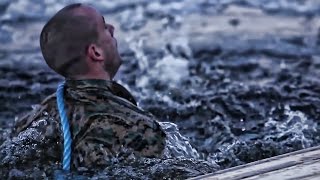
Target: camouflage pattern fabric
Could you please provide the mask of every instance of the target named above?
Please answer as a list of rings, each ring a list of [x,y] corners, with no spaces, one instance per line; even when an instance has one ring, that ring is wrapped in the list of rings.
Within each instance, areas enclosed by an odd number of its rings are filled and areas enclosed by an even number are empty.
[[[67,80],[65,88],[65,103],[67,110],[73,141],[72,148],[72,168],[84,167],[89,168],[109,165],[114,157],[128,157],[132,155],[139,157],[162,157],[164,150],[167,136],[153,116],[138,108],[134,99],[130,93],[122,86],[114,82],[102,80]],[[22,163],[34,160],[56,162],[61,162],[63,146],[59,115],[56,103],[56,95],[54,94],[45,99],[40,106],[17,121],[13,130],[11,138],[4,142],[0,149],[0,166],[2,165]]]

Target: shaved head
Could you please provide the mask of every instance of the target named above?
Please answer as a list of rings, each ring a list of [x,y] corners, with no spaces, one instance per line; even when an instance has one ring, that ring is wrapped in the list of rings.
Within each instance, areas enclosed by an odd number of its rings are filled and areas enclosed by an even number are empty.
[[[44,27],[40,36],[40,45],[43,56],[48,66],[61,75],[67,78],[70,77],[85,73],[88,69],[85,59],[88,46],[92,43],[96,43],[98,39],[97,23],[96,19],[97,13],[94,8],[80,4],[72,4],[62,9],[51,18]]]

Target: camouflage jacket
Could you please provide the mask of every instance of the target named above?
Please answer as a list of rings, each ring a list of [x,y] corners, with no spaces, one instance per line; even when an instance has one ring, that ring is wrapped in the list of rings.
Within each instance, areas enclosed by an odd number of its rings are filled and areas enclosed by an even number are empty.
[[[115,82],[100,80],[67,80],[65,87],[65,104],[70,125],[71,135],[73,140],[72,145],[72,167],[95,167],[108,165],[114,157],[136,155],[134,156],[153,157],[162,157],[165,146],[166,140],[166,135],[158,123],[153,116],[138,108],[134,99],[128,91],[123,87]],[[60,117],[57,109],[56,100],[56,95],[54,94],[45,99],[40,106],[17,121],[13,131],[11,140],[4,143],[1,151],[0,158],[3,164],[7,163],[21,163],[36,159],[49,160],[53,162],[61,162],[63,150],[62,141],[62,133],[60,123]],[[12,148],[3,148],[9,144]],[[12,157],[16,159],[12,162]]]

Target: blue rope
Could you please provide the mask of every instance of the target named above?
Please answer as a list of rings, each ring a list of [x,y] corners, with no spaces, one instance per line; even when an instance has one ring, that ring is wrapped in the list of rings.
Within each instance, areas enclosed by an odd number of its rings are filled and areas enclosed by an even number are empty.
[[[70,170],[71,152],[71,147],[72,141],[71,137],[70,128],[66,112],[66,110],[64,102],[64,87],[65,83],[64,82],[60,84],[59,85],[56,92],[57,96],[57,103],[58,109],[60,116],[62,127],[64,141],[63,160],[63,170],[69,171]]]

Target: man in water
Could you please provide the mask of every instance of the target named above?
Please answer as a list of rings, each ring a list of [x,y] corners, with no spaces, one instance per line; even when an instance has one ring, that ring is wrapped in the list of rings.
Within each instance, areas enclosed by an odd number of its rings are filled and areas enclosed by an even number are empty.
[[[57,12],[47,23],[41,32],[40,43],[42,53],[47,65],[66,79],[64,96],[64,100],[70,125],[72,140],[72,151],[71,170],[81,167],[94,168],[106,166],[116,157],[163,157],[166,144],[166,134],[156,119],[151,115],[138,108],[134,99],[126,89],[112,80],[121,64],[121,59],[118,52],[116,39],[114,37],[114,27],[106,22],[103,16],[92,7],[79,4],[72,4]],[[53,94],[45,99],[40,106],[17,121],[12,132],[12,138],[4,143],[0,148],[0,167],[11,166],[17,167],[39,163],[61,163],[63,151],[63,139],[59,114],[57,107],[57,96]]]

